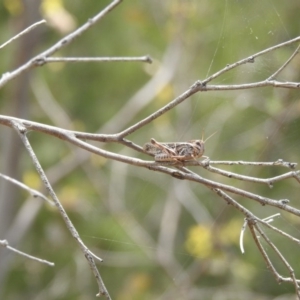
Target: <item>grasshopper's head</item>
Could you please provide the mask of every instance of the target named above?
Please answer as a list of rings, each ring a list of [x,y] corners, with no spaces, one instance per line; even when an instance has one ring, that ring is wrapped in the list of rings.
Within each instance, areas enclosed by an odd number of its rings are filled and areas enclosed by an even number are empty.
[[[194,157],[198,157],[198,158],[202,156],[203,156],[203,155],[205,151],[205,140],[204,142],[201,138],[201,140],[194,140],[190,141],[192,146],[193,146],[193,155]]]
[[[203,155],[205,151],[205,142],[215,134],[217,132],[212,133],[207,139],[204,140],[203,135],[202,133],[202,137],[201,140],[193,140],[191,141],[193,145],[194,149],[194,155],[195,157],[199,157],[203,156]]]

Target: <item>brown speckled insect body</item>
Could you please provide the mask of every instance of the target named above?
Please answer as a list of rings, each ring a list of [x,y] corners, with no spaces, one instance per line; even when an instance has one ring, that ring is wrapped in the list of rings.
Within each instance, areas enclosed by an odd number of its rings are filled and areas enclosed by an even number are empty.
[[[144,146],[144,151],[150,154],[154,154],[155,161],[159,162],[180,161],[180,162],[194,160],[203,156],[205,149],[203,140],[192,140],[185,142],[180,142],[158,143],[155,139],[151,139],[151,143],[146,143]]]

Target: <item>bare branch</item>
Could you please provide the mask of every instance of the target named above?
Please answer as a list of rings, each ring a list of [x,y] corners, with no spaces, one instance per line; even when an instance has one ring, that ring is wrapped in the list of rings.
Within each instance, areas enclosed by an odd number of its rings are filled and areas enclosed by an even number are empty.
[[[274,275],[274,276],[279,284],[280,283],[284,281],[289,281],[289,282],[293,281],[289,278],[285,278],[279,275],[272,263],[266,252],[263,247],[261,243],[259,238],[258,238],[254,228],[255,228],[253,224],[249,224],[249,222],[248,221],[248,225],[253,238],[255,242],[265,261],[268,268]]]
[[[278,281],[284,281],[293,282],[298,299],[300,299],[300,295],[299,286],[300,280],[298,280],[296,279],[294,270],[276,246],[271,241],[263,231],[258,225],[259,224],[254,224],[253,226],[265,240],[271,247],[275,252],[283,263],[287,268],[289,271],[291,278],[284,278],[277,273],[277,272],[274,267],[272,270],[276,272],[275,275]],[[251,231],[253,236],[254,232],[254,231]],[[250,230],[252,226],[250,224]]]
[[[39,66],[45,57],[48,57],[59,50],[71,43],[72,41],[98,22],[99,21],[118,5],[123,1],[121,0],[115,0],[107,6],[100,12],[95,16],[91,18],[84,24],[76,30],[59,41],[47,50],[36,56],[29,61],[12,72],[8,72],[3,74],[0,80],[0,88],[6,84],[9,81],[31,68],[38,65]]]
[[[168,104],[164,106],[158,110],[142,120],[131,126],[119,133],[118,134],[119,137],[122,138],[126,137],[127,135],[131,134],[140,128],[151,122],[157,118],[170,110],[188,98],[194,94],[198,91],[197,87],[194,85],[191,87],[185,92],[173,100]]]
[[[272,162],[256,162],[238,161],[209,161],[209,164],[228,165],[235,165],[254,166],[281,166],[293,169],[295,169],[298,163],[286,162],[281,159],[276,160],[278,161]]]
[[[263,178],[252,177],[238,174],[231,172],[226,171],[206,165],[204,168],[211,172],[216,173],[229,178],[232,178],[244,181],[259,183],[265,184],[272,188],[274,183],[288,178],[295,178],[300,184],[300,171],[292,171],[275,177],[263,179]]]
[[[147,117],[128,128],[119,133],[118,135],[121,139],[132,133],[138,129],[149,123],[173,108],[194,94],[201,91],[209,91],[234,90],[254,88],[263,87],[273,86],[274,87],[291,88],[300,89],[300,82],[281,82],[267,79],[263,81],[254,83],[248,83],[236,85],[207,85],[207,83],[234,68],[246,63],[253,62],[255,58],[259,56],[275,50],[290,44],[300,41],[300,37],[296,38],[288,41],[274,46],[259,52],[251,56],[241,60],[233,64],[227,66],[223,69],[202,81],[197,81],[186,91],[166,105],[156,111]]]
[[[211,189],[214,191],[228,203],[232,205],[244,214],[246,217],[244,224],[243,224],[240,236],[240,244],[241,252],[244,253],[243,240],[244,233],[247,225],[249,226],[251,234],[268,267],[271,271],[279,284],[283,281],[287,282],[291,282],[294,284],[298,298],[300,299],[299,296],[298,285],[300,281],[296,279],[293,268],[290,265],[275,245],[271,241],[257,224],[259,222],[266,226],[283,235],[294,241],[298,244],[300,244],[300,241],[273,226],[269,224],[272,217],[279,215],[277,214],[269,217],[262,220],[257,217],[248,210],[246,209],[232,198],[222,191],[218,189]],[[255,230],[257,230],[260,234],[273,249],[280,258],[280,259],[288,269],[291,275],[291,278],[282,277],[276,270],[256,234]]]
[[[1,45],[0,46],[0,50],[15,40],[28,33],[36,27],[42,24],[46,23],[46,21],[44,20],[40,20],[42,21],[39,21],[26,28],[26,29],[16,35],[12,38],[10,39],[6,42]]]
[[[164,114],[194,94],[198,92],[216,91],[235,90],[255,88],[272,86],[274,87],[289,88],[300,89],[300,82],[281,82],[273,80],[273,81],[266,80],[260,82],[250,83],[235,85],[205,85],[205,81],[196,81],[189,89],[166,105],[161,108],[147,117],[133,125],[121,132],[116,135],[123,138],[130,134],[131,134],[140,128],[151,122],[160,116]]]
[[[152,63],[152,61],[151,57],[147,56],[144,56],[140,57],[45,57],[39,61],[41,65],[42,65],[46,63],[69,62],[119,62],[134,62],[136,61],[148,63]]]
[[[262,87],[272,87],[294,89],[300,89],[300,83],[298,82],[282,82],[274,80],[270,80],[266,79],[266,80],[258,82],[252,83],[246,83],[234,85],[207,85],[203,88],[203,82],[199,82],[199,84],[197,88],[196,87],[196,92],[201,91],[219,91],[236,90],[240,90],[257,88]]]
[[[57,207],[59,212],[63,218],[67,227],[76,241],[80,247],[84,255],[89,263],[90,267],[93,272],[99,287],[99,295],[104,295],[107,299],[111,299],[109,294],[105,286],[98,270],[96,266],[94,261],[93,256],[90,251],[85,245],[82,241],[76,229],[72,223],[63,207],[60,202],[39,162],[26,136],[26,129],[22,123],[18,123],[14,121],[12,123],[13,128],[15,129],[22,141],[31,158],[34,165],[46,188],[54,202],[56,207]]]
[[[41,124],[26,121],[22,122],[21,119],[5,117],[3,119],[0,115],[0,124],[2,121],[6,125],[19,124],[21,131],[25,131],[29,128],[34,128],[46,133],[50,133],[59,138],[70,142],[75,145],[88,151],[107,158],[134,165],[144,167],[171,175],[172,176],[179,179],[184,179],[197,182],[205,185],[211,188],[218,188],[259,202],[264,205],[268,204],[290,212],[300,216],[300,210],[294,208],[286,205],[289,201],[287,199],[275,200],[257,195],[237,188],[212,181],[199,176],[199,175],[192,172],[186,173],[187,172],[174,171],[173,169],[167,168],[156,162],[148,161],[113,153],[99,148],[76,138],[77,132],[63,130],[50,126],[41,126]],[[102,135],[104,141],[110,140],[111,141],[118,141],[114,135]],[[298,177],[298,173],[294,173],[290,174],[288,173],[288,177],[285,173],[281,178],[290,177]],[[275,177],[275,181],[280,180]]]
[[[232,69],[233,69],[241,65],[248,63],[254,63],[256,58],[260,56],[265,54],[283,47],[294,43],[300,41],[300,36],[298,36],[298,37],[274,46],[261,51],[255,54],[241,60],[232,64],[228,64],[226,67],[212,75],[203,81],[204,85],[216,78]]]
[[[9,250],[14,252],[29,259],[40,262],[41,263],[46,264],[50,266],[54,266],[55,264],[52,262],[35,257],[23,252],[16,249],[10,246],[7,240],[0,240],[0,246],[2,246],[8,249]]]
[[[268,223],[270,222],[266,222],[258,218],[257,221],[262,224],[278,233],[285,237],[286,237],[299,245],[300,245],[300,240],[281,230],[270,224]]]

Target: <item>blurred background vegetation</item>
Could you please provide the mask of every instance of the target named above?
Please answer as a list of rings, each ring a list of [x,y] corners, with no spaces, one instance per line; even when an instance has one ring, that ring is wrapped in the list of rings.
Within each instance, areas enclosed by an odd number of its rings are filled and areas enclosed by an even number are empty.
[[[37,133],[29,133],[30,140],[57,194],[86,245],[105,261],[98,268],[113,299],[123,300],[142,299],[273,299],[280,296],[293,299],[294,287],[288,284],[278,285],[267,268],[248,232],[245,237],[245,255],[240,253],[238,242],[243,216],[203,186],[170,178],[162,174],[104,159],[87,153],[52,137]],[[31,71],[8,83],[0,92],[0,113],[66,128],[90,132],[117,133],[158,109],[183,92],[197,80],[205,78],[228,64],[299,35],[299,1],[258,1],[134,0],[125,1],[99,23],[59,52],[56,56],[140,56],[149,54],[154,62],[150,65],[137,62],[103,63],[63,63],[49,64]],[[128,137],[136,143],[142,145],[153,137],[160,141],[183,141],[218,132],[206,143],[206,154],[213,160],[273,161],[281,158],[288,161],[299,162],[299,146],[300,106],[298,90],[276,89],[270,87],[248,90],[198,93],[174,109]],[[55,267],[51,268],[0,249],[0,299],[93,299],[97,291],[96,283],[85,259],[67,230],[58,212],[5,182],[0,182],[0,237],[24,252],[55,262]],[[41,18],[46,18],[49,22],[0,51],[0,73],[12,70],[51,45],[104,8],[111,1],[45,0],[3,0],[0,4],[0,44]],[[42,185],[23,147],[10,129],[2,127],[0,131],[1,172],[21,180],[31,187],[43,190]],[[285,62],[297,46],[292,45],[266,55],[217,79],[213,84],[232,84],[256,82],[267,78]],[[255,184],[230,180],[194,167],[194,171],[205,177],[275,199],[288,198],[293,206],[300,208],[297,182],[291,179],[276,184],[273,189]],[[300,275],[299,247],[268,231],[269,235]],[[257,168],[236,166],[225,169],[251,176],[270,177],[285,172],[282,168]],[[273,224],[299,238],[300,219],[283,213]],[[261,206],[249,200],[235,197],[238,201],[262,218],[277,212],[274,208]],[[283,81],[299,81],[299,55],[278,78]],[[144,159],[150,158],[118,145],[100,144],[105,149]],[[288,276],[287,272],[268,248],[268,253],[281,274]]]

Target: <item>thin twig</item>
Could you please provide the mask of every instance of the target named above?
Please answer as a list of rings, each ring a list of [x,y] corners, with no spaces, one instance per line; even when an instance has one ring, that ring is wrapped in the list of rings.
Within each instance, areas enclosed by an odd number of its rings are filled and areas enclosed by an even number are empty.
[[[265,222],[265,221],[258,218],[257,217],[257,221],[267,227],[278,233],[287,238],[291,240],[299,245],[300,245],[300,240],[283,231],[272,225],[268,222]]]
[[[223,191],[219,189],[210,189],[223,199],[230,205],[231,205],[241,212],[243,215],[244,213],[245,219],[243,225],[241,229],[239,242],[240,246],[241,253],[244,254],[245,252],[243,243],[244,235],[248,222],[249,219],[254,220],[259,220],[254,214],[240,204],[227,194]]]
[[[300,44],[297,48],[287,61],[275,72],[266,80],[273,80],[279,73],[283,71],[286,67],[292,60],[295,56],[299,54],[300,46]]]
[[[291,278],[284,278],[283,280],[286,281],[293,282],[298,299],[300,299],[300,293],[298,283],[300,283],[300,280],[298,280],[296,279],[294,270],[285,258],[281,253],[277,247],[272,242],[258,225],[257,223],[253,225],[253,226],[265,240],[268,243],[278,256],[279,258],[287,268],[289,271]],[[282,279],[281,275],[280,277],[281,281]]]
[[[46,20],[42,20],[40,21],[39,21],[31,25],[24,30],[19,33],[0,46],[0,50],[15,40],[28,33],[36,27],[42,24],[46,23]]]
[[[300,241],[285,233],[273,226],[269,224],[271,218],[278,215],[278,214],[269,217],[262,220],[257,217],[248,210],[241,205],[232,198],[225,193],[219,189],[213,189],[218,195],[224,199],[227,203],[232,205],[240,211],[246,216],[246,218],[241,230],[240,239],[240,244],[241,252],[244,253],[243,240],[244,232],[246,228],[246,225],[249,225],[249,220],[251,220],[251,223],[256,224],[254,223],[259,222],[266,226],[283,235],[291,239],[299,244]],[[277,274],[277,272],[276,271],[274,267],[274,275],[276,272],[276,278],[280,278],[280,280],[283,280],[283,278]],[[271,266],[271,270],[273,268],[272,264],[268,257],[267,256],[266,261],[270,261],[269,262]]]
[[[55,264],[46,260],[35,257],[23,252],[16,249],[10,246],[7,240],[0,240],[0,246],[2,246],[8,249],[9,250],[14,252],[20,255],[35,261],[37,261],[41,263],[46,264],[50,266],[54,266]]]
[[[118,62],[133,62],[137,61],[141,62],[152,63],[152,59],[148,56],[143,56],[141,57],[45,57],[41,63],[42,64],[47,63],[68,62]]]
[[[298,82],[291,82],[285,81],[283,82],[275,80],[267,80],[266,78],[266,80],[258,82],[250,83],[235,84],[223,85],[207,85],[203,88],[203,82],[201,82],[201,85],[196,86],[196,92],[199,91],[219,91],[238,90],[242,90],[246,89],[246,90],[255,88],[264,87],[274,87],[281,88],[296,89],[300,89],[300,83]]]
[[[250,222],[248,224],[249,229],[255,242],[265,261],[268,268],[274,275],[274,276],[278,283],[285,281],[291,282],[290,278],[285,278],[278,274],[278,273],[272,263],[266,252],[263,247],[255,231],[254,225]]]
[[[260,56],[270,52],[278,49],[296,42],[300,41],[300,36],[297,37],[293,39],[271,47],[261,51],[248,57],[241,60],[232,64],[228,64],[226,67],[219,71],[215,73],[203,81],[204,85],[216,78],[232,69],[233,69],[241,65],[248,63],[254,63],[256,58]]]
[[[295,178],[300,184],[300,171],[292,171],[275,177],[269,178],[261,178],[253,177],[242,175],[235,173],[212,167],[208,165],[208,166],[203,167],[206,169],[211,172],[216,173],[229,178],[232,178],[244,181],[259,183],[265,184],[272,188],[274,183],[288,178]]]
[[[280,215],[280,213],[275,213],[277,214],[274,214],[263,219],[262,221],[268,223],[273,222],[275,217],[279,217]]]
[[[123,1],[121,0],[114,0],[100,12],[77,29],[59,41],[47,50],[36,56],[15,70],[10,72],[4,73],[0,80],[0,88],[6,84],[9,81],[18,76],[29,69],[35,66],[40,66],[44,58],[48,57],[69,44],[76,38],[98,22],[118,5]]]
[[[29,187],[21,182],[17,180],[5,175],[0,173],[0,177],[1,177],[6,180],[14,184],[27,191],[31,194],[32,197],[36,198],[38,197],[46,201],[51,205],[53,206],[55,205],[54,202],[49,199],[44,195],[38,191]]]
[[[123,138],[130,134],[131,134],[140,128],[151,122],[160,116],[164,114],[197,92],[198,92],[198,90],[193,84],[193,86],[176,98],[169,103],[147,117],[122,131],[117,134],[120,138]]]
[[[281,160],[283,159],[278,159],[277,161],[273,162],[258,162],[240,161],[209,161],[209,164],[228,165],[235,165],[254,166],[279,166],[295,169],[297,165],[297,163],[292,162],[288,162]]]

